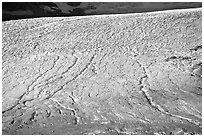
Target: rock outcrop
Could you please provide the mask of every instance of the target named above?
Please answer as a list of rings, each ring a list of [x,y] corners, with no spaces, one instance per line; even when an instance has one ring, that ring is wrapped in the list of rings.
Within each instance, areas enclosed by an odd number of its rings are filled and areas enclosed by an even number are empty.
[[[187,10],[181,10],[157,12],[138,14],[112,15],[77,17],[65,17],[30,19],[3,22],[2,31],[2,61],[3,70],[2,75],[2,96],[3,100],[2,109],[2,117],[3,134],[202,134],[202,61],[201,57],[202,51],[202,34],[201,30],[202,22],[202,13],[201,9],[189,9]]]

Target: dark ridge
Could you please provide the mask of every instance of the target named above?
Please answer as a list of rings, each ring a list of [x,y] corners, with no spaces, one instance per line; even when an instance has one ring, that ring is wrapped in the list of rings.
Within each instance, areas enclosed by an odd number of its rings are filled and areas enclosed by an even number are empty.
[[[63,13],[61,8],[57,6],[57,1],[56,3],[52,2],[2,2],[2,21],[14,20],[21,19],[31,18],[44,17],[59,17],[66,16],[64,17],[75,16],[97,15],[112,14],[113,14],[113,9],[115,9],[114,14],[136,13],[149,12],[167,10],[181,9],[196,8],[202,7],[202,3],[201,2],[148,2],[148,5],[154,4],[155,6],[158,3],[158,6],[148,7],[150,6],[145,6],[147,2],[93,2],[86,2],[87,6],[83,7],[80,7],[80,6],[82,2],[67,2],[61,3],[65,5],[63,6],[69,5],[73,7],[71,9],[67,9],[68,13]],[[98,11],[98,6],[103,5],[105,5],[104,4],[112,7],[110,9],[110,7],[106,9]],[[122,11],[118,10],[118,6],[115,5],[116,3],[123,7],[127,8]],[[86,12],[87,10],[91,11],[87,14]],[[32,13],[32,15],[31,16],[28,12],[28,11]],[[20,14],[19,16],[19,12],[20,10]]]
[[[38,2],[39,5],[52,7],[58,7],[55,3],[51,2]]]
[[[33,7],[37,7],[36,8],[40,6],[56,7],[58,7],[55,3],[49,2],[2,2],[2,9],[5,10],[13,11],[20,10],[26,10]]]
[[[5,10],[13,11],[18,10],[24,10],[28,9],[28,7],[29,3],[27,2],[2,2],[2,9]]]
[[[82,3],[80,2],[67,2],[66,4],[70,6],[72,6],[76,7],[80,5]]]
[[[85,11],[84,13],[85,10],[81,8],[77,8],[73,9],[73,11],[70,11],[70,12],[72,16],[76,16],[85,15]]]

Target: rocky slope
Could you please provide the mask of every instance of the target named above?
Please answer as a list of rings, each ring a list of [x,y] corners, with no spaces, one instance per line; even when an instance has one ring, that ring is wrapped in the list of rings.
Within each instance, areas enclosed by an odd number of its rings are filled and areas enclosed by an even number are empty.
[[[2,31],[2,60],[3,58],[2,69],[2,96],[3,100],[2,109],[2,114],[3,134],[202,134],[202,76],[201,72],[202,68],[202,38],[201,27],[202,13],[201,9],[190,9],[186,10],[180,10],[139,14],[93,16],[81,17],[27,19],[14,21],[9,21],[3,22]]]
[[[145,12],[156,11],[165,10],[176,9],[195,8],[202,7],[202,3],[200,2],[3,2],[2,5],[2,17],[3,21],[10,20],[27,18],[44,17],[48,17],[53,16],[51,17],[62,16],[74,16],[104,14],[113,14],[136,13]]]

